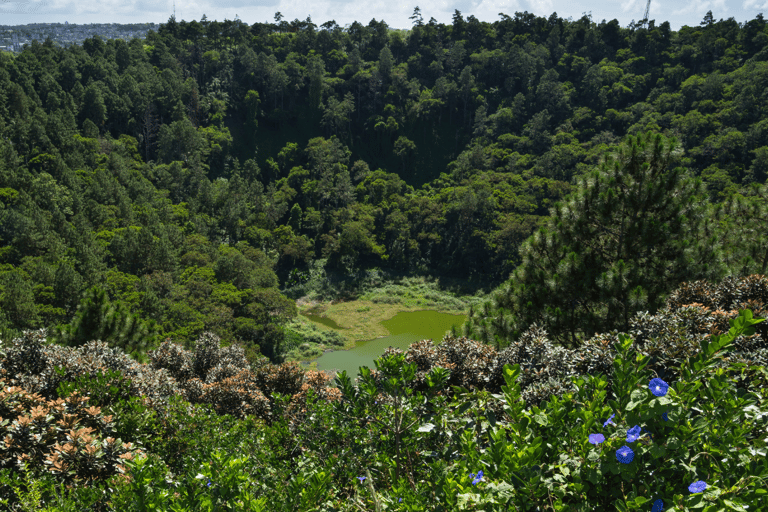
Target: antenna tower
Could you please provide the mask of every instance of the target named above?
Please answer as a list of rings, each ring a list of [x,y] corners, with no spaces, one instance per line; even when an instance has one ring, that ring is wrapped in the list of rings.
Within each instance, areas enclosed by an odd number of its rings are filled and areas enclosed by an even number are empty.
[[[651,3],[651,0],[648,0],[647,3],[643,19],[644,24],[647,24],[649,20],[649,11]]]

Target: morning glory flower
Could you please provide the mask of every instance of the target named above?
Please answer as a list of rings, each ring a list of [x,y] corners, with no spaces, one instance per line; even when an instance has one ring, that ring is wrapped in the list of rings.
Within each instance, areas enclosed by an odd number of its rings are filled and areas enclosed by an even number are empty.
[[[634,453],[632,449],[625,445],[616,451],[616,457],[618,461],[624,464],[628,464],[631,463],[634,457]]]
[[[472,483],[472,485],[475,485],[482,480],[483,476],[483,471],[481,470],[475,475],[474,473],[470,473],[470,477],[473,478]]]
[[[363,483],[366,478],[365,476],[360,476],[362,477],[357,477],[359,481],[360,479],[361,484]]]
[[[660,397],[666,395],[668,391],[669,386],[666,382],[659,378],[655,378],[650,381],[649,386],[650,389],[655,396]]]
[[[662,418],[664,421],[668,421],[668,416],[667,412],[665,412],[662,414]]]
[[[637,425],[636,424],[633,428],[629,429],[626,435],[626,439],[628,443],[630,443],[636,441],[639,437],[641,432],[641,428]]]
[[[691,493],[698,493],[702,492],[707,488],[707,484],[703,481],[699,480],[691,484],[688,488]]]
[[[210,479],[208,479],[207,487],[211,487],[212,483]]]
[[[609,424],[611,424],[615,425],[616,424],[612,421],[615,416],[615,413],[611,415],[609,419],[604,422],[603,427],[605,427]]]
[[[657,499],[654,503],[651,512],[662,512],[663,510],[663,502],[661,499]]]
[[[590,434],[589,437],[589,442],[594,445],[597,445],[603,442],[604,442],[605,438],[604,435],[597,433],[599,434]]]

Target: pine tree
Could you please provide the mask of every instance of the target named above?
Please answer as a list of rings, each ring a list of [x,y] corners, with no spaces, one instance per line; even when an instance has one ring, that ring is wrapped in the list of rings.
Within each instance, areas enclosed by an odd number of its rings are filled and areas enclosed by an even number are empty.
[[[764,275],[768,269],[768,239],[765,235],[765,227],[768,222],[768,184],[761,184],[753,183],[738,193],[734,194],[722,203],[713,205],[713,217],[718,219],[718,239],[722,241],[727,252],[725,258],[729,268],[736,274],[744,276],[755,273]]]
[[[147,350],[152,349],[159,336],[159,330],[154,320],[145,321],[133,314],[121,303],[112,303],[104,290],[98,287],[92,287],[85,295],[81,301],[74,317],[70,323],[56,327],[51,338],[54,342],[65,346],[76,347],[93,340],[102,340],[112,347],[121,349],[138,360],[143,361]]]
[[[473,313],[465,327],[466,334],[492,339],[496,336],[507,342],[517,337],[534,322],[547,329],[553,341],[573,346],[586,336],[617,329],[626,332],[633,313],[643,310],[654,311],[663,304],[666,295],[681,282],[699,279],[717,279],[723,275],[721,250],[707,217],[706,189],[700,179],[689,177],[681,167],[671,168],[679,154],[677,141],[648,133],[643,136],[629,137],[614,155],[606,155],[601,168],[581,177],[578,190],[552,209],[550,220],[521,246],[522,262],[505,285],[500,288],[488,308]]]

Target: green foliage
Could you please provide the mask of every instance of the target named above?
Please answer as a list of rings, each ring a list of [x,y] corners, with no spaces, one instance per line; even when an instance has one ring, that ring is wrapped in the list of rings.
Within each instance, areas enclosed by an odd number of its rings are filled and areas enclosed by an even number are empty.
[[[163,286],[116,292],[137,317],[154,319],[166,333],[188,343],[205,330],[215,329],[227,342],[238,340],[278,361],[282,315],[256,319],[223,288],[209,300],[181,280],[188,267],[216,264],[218,246],[248,243],[264,255],[256,264],[259,287],[274,288],[272,270],[283,280],[294,270],[305,271],[323,259],[329,270],[356,274],[376,267],[411,274],[467,278],[482,286],[498,285],[522,262],[521,245],[545,222],[550,208],[576,185],[624,137],[649,131],[679,136],[682,167],[705,182],[712,203],[752,194],[743,186],[765,181],[766,111],[757,99],[768,84],[763,50],[767,30],[762,18],[738,26],[729,19],[674,31],[665,23],[634,30],[617,24],[522,15],[487,23],[459,12],[454,24],[422,23],[406,34],[379,22],[315,30],[310,20],[248,25],[232,22],[175,22],[137,42],[88,42],[89,50],[65,48],[60,56],[42,44],[2,63],[0,86],[6,98],[0,111],[1,250],[0,259],[17,269],[26,257],[42,258],[58,270],[54,284],[44,272],[20,274],[22,282],[3,271],[16,302],[0,291],[9,332],[71,321],[84,289],[103,284],[105,273],[119,271],[138,280],[162,271]],[[720,240],[761,221],[759,208],[718,209]],[[722,243],[723,259],[729,267],[762,267],[760,246],[743,251],[736,244]],[[598,316],[630,307],[603,300]],[[329,283],[322,293],[348,295],[352,289]],[[679,244],[704,244],[706,232]],[[219,267],[216,279],[232,282]],[[646,290],[651,310],[654,290]]]
[[[73,395],[87,396],[90,406],[101,408],[114,417],[113,435],[127,442],[146,446],[156,434],[154,430],[155,424],[155,413],[145,402],[141,396],[136,396],[135,384],[122,373],[115,370],[97,370],[95,374],[79,376],[74,380],[60,382],[57,391],[59,398],[66,399]],[[65,369],[56,369],[62,377],[68,373]]]
[[[113,347],[118,347],[140,360],[144,359],[147,350],[153,348],[159,339],[158,328],[153,320],[144,321],[132,314],[120,303],[114,304],[109,301],[105,291],[94,286],[84,297],[72,322],[58,327],[52,337],[55,342],[66,346],[77,347],[91,340],[101,340]]]
[[[574,346],[591,333],[608,331],[617,328],[627,330],[630,317],[637,311],[658,309],[674,286],[686,280],[720,276],[723,270],[715,238],[707,235],[712,229],[704,216],[705,208],[701,201],[702,183],[685,176],[682,168],[674,167],[676,142],[648,132],[645,136],[629,137],[617,155],[607,155],[602,167],[581,180],[577,192],[554,206],[549,223],[527,240],[522,249],[523,261],[506,285],[496,293],[492,306],[488,311],[482,310],[468,321],[468,333],[476,337],[480,332],[474,326],[500,315],[505,321],[490,327],[490,335],[506,343],[516,338],[532,323],[540,323],[558,343]]]
[[[145,445],[150,455],[134,468],[138,479],[67,490],[43,466],[3,473],[2,499],[63,510],[268,508],[272,510],[566,510],[651,508],[651,491],[665,493],[666,509],[739,507],[764,499],[765,370],[765,327],[734,339],[727,358],[702,359],[741,309],[765,312],[764,280],[748,274],[765,271],[766,110],[768,26],[761,16],[741,24],[712,16],[674,32],[666,22],[632,26],[519,13],[489,23],[456,11],[451,25],[423,21],[417,8],[411,32],[393,31],[384,21],[318,28],[310,19],[248,25],[238,20],[170,21],[134,42],[92,40],[64,49],[35,44],[0,60],[0,331],[5,342],[0,368],[9,384],[54,401],[58,390],[89,392],[115,417],[111,429]],[[478,303],[445,290],[448,278],[461,278],[474,290],[496,286],[517,269],[516,280],[470,314],[470,339],[454,334],[437,347],[421,342],[405,353],[389,352],[361,387],[331,391],[323,374],[263,362],[338,342],[296,325],[293,299],[361,296],[377,301],[456,306]],[[623,440],[621,430],[660,406],[631,386],[656,373],[674,384],[668,396],[676,426],[647,419],[654,443],[638,445],[634,469],[603,456]],[[599,449],[587,443],[584,436],[615,399],[632,399]],[[158,351],[159,368],[132,361],[119,346],[140,356],[156,344],[159,332],[179,343]],[[24,330],[56,325],[69,347],[45,344],[45,333]],[[685,477],[708,481],[705,494],[687,494]],[[693,281],[722,271],[736,275],[716,285]],[[633,335],[636,353],[626,352],[613,328]],[[402,273],[412,281],[383,282]],[[90,291],[97,284],[113,299]]]
[[[29,393],[18,387],[5,387],[9,383],[3,380],[2,405],[2,417],[3,451],[0,463],[1,468],[24,469],[28,463],[37,471],[44,469],[65,484],[91,484],[104,481],[109,477],[124,470],[123,461],[131,458],[136,450],[131,444],[113,437],[113,417],[103,414],[100,407],[88,407],[88,397],[72,394],[64,400],[47,400],[36,394]]]
[[[16,473],[3,472],[4,498],[35,506],[44,501],[65,510],[96,502],[106,510],[218,510],[298,510],[321,509],[490,510],[545,510],[642,509],[661,498],[667,509],[683,510],[704,507],[738,507],[761,500],[768,474],[764,456],[768,398],[759,378],[760,367],[750,368],[735,357],[745,342],[763,335],[763,320],[742,309],[724,333],[696,339],[698,350],[680,359],[678,367],[664,369],[669,388],[664,395],[648,384],[658,373],[645,345],[624,334],[618,335],[607,373],[581,366],[563,395],[532,403],[524,397],[524,388],[539,354],[512,365],[502,362],[499,394],[481,389],[494,380],[470,373],[482,364],[478,355],[468,357],[463,368],[445,359],[433,365],[424,343],[403,354],[392,350],[376,361],[376,369],[363,368],[356,384],[344,373],[337,377],[335,394],[322,389],[328,378],[287,364],[277,367],[266,364],[252,366],[254,381],[273,402],[271,419],[265,423],[252,416],[221,414],[208,405],[193,405],[178,396],[154,404],[143,453],[125,463],[126,473],[93,484],[112,491],[87,494],[84,488],[58,491],[54,481],[36,470],[27,472],[23,482]],[[171,353],[162,356],[175,375],[186,363],[188,375],[199,370],[207,383],[214,384],[243,355],[220,349],[216,338],[201,338],[193,358],[171,365]],[[90,378],[72,378],[58,390],[89,392],[92,399],[107,403],[115,416],[131,415],[127,408],[114,407],[130,391],[126,378],[102,369]],[[673,303],[697,299],[715,301],[741,295],[727,284],[717,293],[706,292],[700,283],[676,291]],[[35,416],[42,399],[17,388],[5,388],[10,409],[21,399]],[[1,362],[4,371],[14,368],[21,355],[15,345]],[[619,463],[615,452],[627,444],[635,452],[631,462]],[[708,483],[704,494],[692,494],[686,488],[697,479]],[[71,393],[63,403],[79,403],[87,413],[87,398]],[[629,429],[637,424],[638,438],[627,439]],[[472,345],[466,340],[457,350],[468,354]],[[759,280],[750,284],[754,294],[762,294]],[[708,321],[699,319],[693,327],[708,329]],[[237,393],[241,400],[249,394],[241,383]],[[596,432],[603,436],[590,445],[589,436]],[[33,364],[20,371],[32,377]],[[149,369],[130,372],[137,379]]]
[[[326,348],[343,347],[345,343],[345,338],[341,333],[331,330],[318,328],[314,323],[300,317],[297,318],[287,323],[285,327],[285,337],[284,346],[285,354],[284,358],[288,360],[313,360],[321,355]]]

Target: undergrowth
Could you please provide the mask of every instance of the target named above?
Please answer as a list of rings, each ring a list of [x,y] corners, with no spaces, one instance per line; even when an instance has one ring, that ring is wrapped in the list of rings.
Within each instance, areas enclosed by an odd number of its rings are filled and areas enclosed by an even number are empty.
[[[249,363],[237,347],[222,348],[214,335],[203,336],[192,353],[167,341],[150,356],[151,365],[135,364],[97,342],[78,351],[46,344],[40,333],[26,333],[0,352],[0,376],[4,377],[0,431],[0,500],[8,510],[183,511],[457,511],[688,511],[753,510],[768,497],[768,373],[763,362],[766,325],[748,309],[712,311],[720,305],[747,302],[764,311],[766,281],[751,277],[726,289],[745,292],[708,294],[706,286],[687,287],[670,299],[669,310],[637,318],[633,332],[597,336],[578,353],[548,345],[544,330],[533,328],[529,336],[501,352],[465,338],[446,337],[438,348],[416,343],[406,352],[388,351],[354,383],[344,372],[331,384],[326,374],[304,371],[292,364]],[[92,454],[119,446],[112,463]],[[35,441],[42,435],[61,437],[53,446]],[[69,425],[57,430],[60,419]]]

